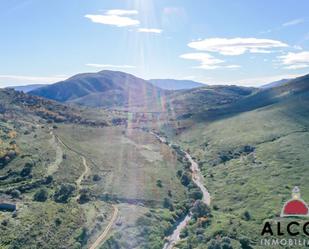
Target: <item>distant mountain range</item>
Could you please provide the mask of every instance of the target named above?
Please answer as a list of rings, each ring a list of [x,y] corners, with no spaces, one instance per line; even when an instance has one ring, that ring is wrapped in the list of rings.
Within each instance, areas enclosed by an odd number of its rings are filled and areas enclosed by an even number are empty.
[[[153,79],[149,80],[149,82],[158,87],[163,89],[170,90],[178,90],[189,89],[206,86],[206,84],[201,83],[190,80],[184,80],[166,79]]]
[[[39,88],[29,92],[30,94],[39,96],[54,100],[61,102],[78,104],[95,107],[129,107],[136,106],[148,108],[158,104],[161,97],[163,97],[167,92],[142,79],[126,73],[115,71],[104,70],[97,73],[85,73],[76,75],[66,80],[54,84]]]
[[[260,88],[264,89],[280,86],[285,84],[289,81],[293,79],[282,79],[280,80],[266,84],[261,86]]]
[[[21,86],[16,86],[6,87],[9,88],[14,89],[14,90],[22,92],[27,93],[36,89],[46,86],[46,84],[33,84],[29,85]]]
[[[177,113],[186,110],[188,111],[199,110],[201,105],[208,103],[222,105],[229,104],[255,92],[259,94],[254,94],[251,102],[249,97],[250,104],[261,104],[268,99],[270,103],[276,98],[278,89],[286,89],[290,82],[296,82],[300,78],[292,79],[284,79],[261,86],[259,89],[233,86],[229,87],[225,86],[211,87],[201,83],[188,80],[160,79],[155,79],[147,81],[129,74],[122,72],[105,70],[97,73],[85,73],[76,75],[66,80],[50,85],[34,85],[11,87],[19,91],[65,103],[71,103],[93,107],[98,107],[128,109],[137,108],[150,111],[161,110],[168,107],[174,109]],[[262,102],[258,99],[260,95],[265,95]],[[272,94],[272,98],[268,98],[267,95]],[[162,107],[162,103],[167,106]]]

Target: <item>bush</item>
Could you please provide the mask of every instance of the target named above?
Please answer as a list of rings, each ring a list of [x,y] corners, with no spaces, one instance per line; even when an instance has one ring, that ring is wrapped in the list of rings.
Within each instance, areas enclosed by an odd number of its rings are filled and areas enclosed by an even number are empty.
[[[250,211],[245,211],[242,215],[242,219],[246,221],[247,221],[251,220],[251,216],[249,212]]]
[[[162,182],[161,180],[157,180],[157,186],[161,188],[163,187]]]
[[[72,195],[75,190],[75,185],[69,184],[61,184],[59,187],[58,186],[54,195],[54,200],[57,202],[62,203],[66,203],[68,200]]]
[[[21,194],[22,193],[18,190],[11,190],[13,191],[9,194],[14,198],[19,198]]]
[[[188,229],[186,226],[181,232],[179,236],[180,236],[181,239],[186,238],[189,234]]]
[[[203,194],[200,190],[196,189],[195,189],[189,193],[189,197],[195,200],[199,200],[203,198]]]
[[[98,175],[97,174],[93,175],[93,181],[96,181],[94,182],[99,181],[101,180],[101,177]]]
[[[78,202],[81,204],[83,204],[89,202],[91,199],[90,194],[88,189],[82,189],[80,192],[80,194]]]
[[[191,211],[194,218],[204,217],[206,216],[210,216],[210,208],[204,203],[200,200],[197,200],[194,204],[190,211]]]
[[[173,204],[171,200],[172,199],[166,198],[164,198],[163,205],[164,209],[165,208],[173,209]]]
[[[189,173],[185,172],[187,173],[184,173],[181,177],[181,182],[184,186],[188,186],[191,180],[190,177]]]
[[[60,218],[58,217],[57,217],[54,222],[55,222],[56,227],[57,226],[60,226],[62,222]]]
[[[48,191],[44,188],[40,189],[34,194],[33,200],[39,202],[45,202],[48,198]]]
[[[250,241],[247,237],[243,237],[239,239],[239,241],[243,249],[252,249],[252,247],[250,245]]]
[[[211,249],[221,249],[221,246],[220,242],[215,239],[212,239],[209,243],[208,247],[206,248]]]
[[[32,170],[33,164],[31,163],[26,163],[24,167],[20,173],[20,176],[25,177],[30,175]]]

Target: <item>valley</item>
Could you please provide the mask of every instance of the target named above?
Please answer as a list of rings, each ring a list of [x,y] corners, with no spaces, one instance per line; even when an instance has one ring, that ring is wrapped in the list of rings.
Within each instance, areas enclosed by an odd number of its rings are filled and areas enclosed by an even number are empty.
[[[117,72],[103,71],[96,74],[77,75],[66,81],[36,89],[27,94],[8,89],[0,89],[0,203],[10,203],[16,205],[16,212],[0,212],[0,248],[54,248],[149,249],[176,248],[180,249],[227,248],[259,248],[260,228],[264,220],[279,217],[281,207],[295,185],[300,185],[304,200],[309,199],[306,165],[308,161],[309,87],[308,75],[271,88],[263,89],[233,86],[205,86],[182,90],[163,90],[133,76]],[[136,94],[136,87],[144,90]],[[109,98],[117,92],[118,98]]]

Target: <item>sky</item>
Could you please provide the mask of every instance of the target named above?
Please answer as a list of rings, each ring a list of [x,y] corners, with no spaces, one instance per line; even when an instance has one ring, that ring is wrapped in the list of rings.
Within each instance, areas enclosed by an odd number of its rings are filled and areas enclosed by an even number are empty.
[[[161,78],[188,79],[210,84],[235,84],[247,86],[257,86],[284,78],[292,78],[309,73],[309,0],[193,0],[51,0],[0,0],[0,87],[7,86],[57,82],[79,73],[100,71],[105,69],[123,71],[145,79]]]

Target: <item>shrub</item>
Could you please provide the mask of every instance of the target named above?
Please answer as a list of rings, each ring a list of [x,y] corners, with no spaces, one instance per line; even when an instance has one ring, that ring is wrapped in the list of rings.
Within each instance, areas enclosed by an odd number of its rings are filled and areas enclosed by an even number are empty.
[[[199,200],[202,199],[203,195],[203,194],[200,190],[196,189],[195,189],[189,193],[189,197],[195,200]]]
[[[68,200],[72,195],[75,190],[75,186],[71,184],[60,184],[62,185],[58,186],[54,195],[54,200],[57,202],[62,203],[66,203]]]
[[[186,226],[181,232],[179,236],[180,236],[181,240],[182,239],[188,236],[189,234],[188,229]]]
[[[13,198],[19,198],[21,194],[22,193],[18,190],[12,190],[12,192],[10,193]]]
[[[93,181],[100,181],[101,179],[102,178],[98,175],[96,174],[94,175],[93,176]]]
[[[247,221],[251,220],[251,216],[249,212],[250,211],[245,211],[242,215],[242,220],[243,218],[246,222]]]
[[[197,200],[194,204],[190,211],[191,211],[194,218],[204,217],[206,216],[210,216],[210,208],[204,203],[200,200]]]
[[[164,208],[169,208],[169,209],[173,208],[173,205],[171,199],[167,198],[164,198],[163,205]]]
[[[181,183],[185,186],[189,185],[191,179],[190,178],[189,172],[188,174],[187,172],[185,173],[181,176]]]
[[[48,198],[48,191],[44,188],[40,189],[34,194],[33,200],[36,201],[41,202],[45,202]]]
[[[89,192],[89,190],[87,189],[82,189],[80,192],[80,194],[78,202],[81,204],[83,204],[89,202],[91,199]]]
[[[55,224],[56,226],[60,226],[62,222],[60,218],[58,216],[55,220]]]
[[[220,242],[215,239],[213,239],[207,244],[209,244],[208,247],[208,249],[221,249],[221,247]]]
[[[157,186],[161,188],[163,187],[162,182],[161,180],[157,180]]]
[[[239,239],[239,241],[243,249],[252,249],[252,247],[250,245],[250,241],[247,237],[243,237]]]
[[[26,163],[23,169],[21,170],[20,175],[20,176],[25,177],[30,175],[32,170],[33,164],[31,163]]]

